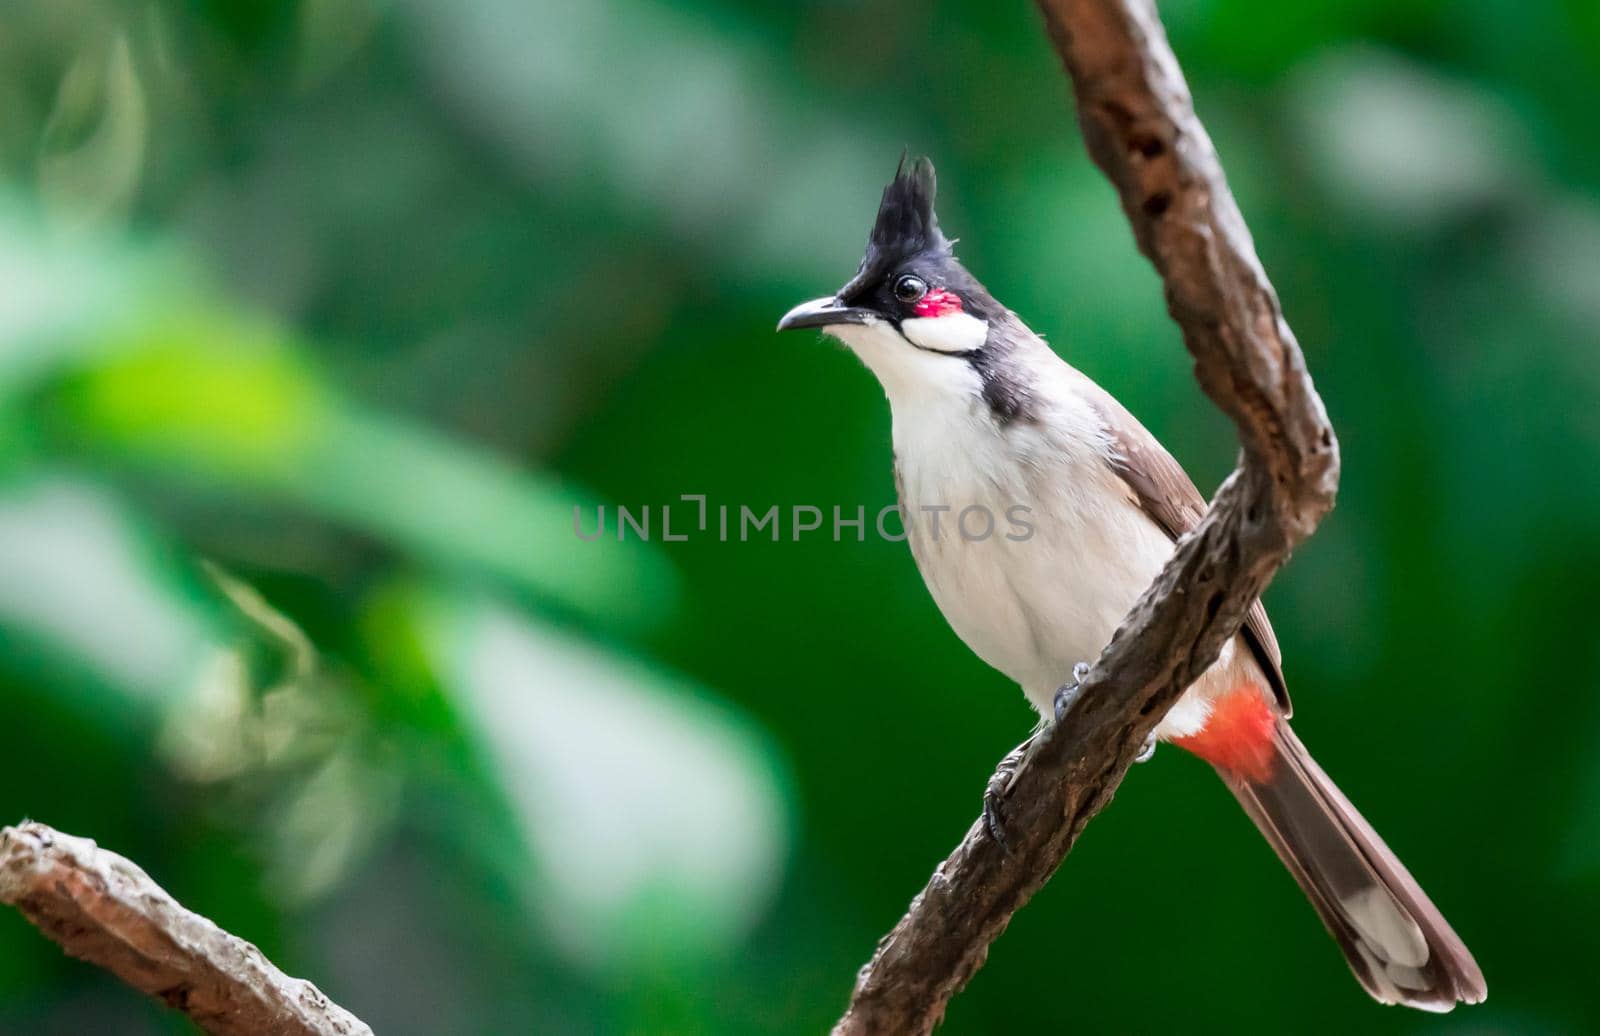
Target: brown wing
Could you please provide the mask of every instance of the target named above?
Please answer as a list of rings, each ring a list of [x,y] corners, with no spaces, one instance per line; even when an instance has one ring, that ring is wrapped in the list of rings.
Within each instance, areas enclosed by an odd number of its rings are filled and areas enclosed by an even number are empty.
[[[1207,509],[1207,503],[1179,464],[1142,425],[1115,398],[1085,377],[1085,393],[1100,411],[1114,450],[1108,464],[1128,487],[1136,503],[1174,541],[1195,526]],[[1257,599],[1249,609],[1241,630],[1250,649],[1271,683],[1276,700],[1286,718],[1293,712],[1282,671],[1280,650],[1261,601]]]

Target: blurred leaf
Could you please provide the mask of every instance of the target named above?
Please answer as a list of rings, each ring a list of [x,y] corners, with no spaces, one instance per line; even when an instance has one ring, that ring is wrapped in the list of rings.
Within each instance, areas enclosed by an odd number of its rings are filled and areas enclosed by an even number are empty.
[[[528,900],[562,950],[593,969],[683,967],[744,937],[774,891],[787,853],[791,824],[781,764],[774,748],[750,722],[702,690],[637,662],[625,661],[494,604],[447,604],[431,605],[433,644],[444,680],[476,735],[486,744],[536,858]]]
[[[279,331],[213,310],[185,312],[138,328],[103,361],[78,371],[49,402],[64,435],[89,449],[212,483],[277,496],[388,540],[439,564],[486,572],[599,625],[629,633],[651,628],[668,612],[676,576],[652,546],[637,539],[580,543],[573,530],[577,512],[594,508],[592,499],[551,477],[518,470],[496,458],[405,422],[353,407],[327,391]]]
[[[1327,53],[1297,70],[1290,102],[1301,144],[1307,151],[1307,168],[1347,211],[1387,229],[1429,229],[1448,217],[1468,215],[1485,204],[1512,197],[1534,183],[1530,137],[1507,104],[1488,92],[1393,55],[1364,46]]]
[[[519,471],[500,459],[452,442],[411,424],[349,411],[336,420],[321,453],[311,458],[292,489],[320,510],[391,538],[425,559],[498,575],[601,627],[629,634],[656,627],[672,612],[678,588],[678,576],[653,545],[638,539],[579,542],[574,531],[578,513],[593,514],[596,500],[549,475]]]
[[[146,706],[172,699],[196,678],[220,632],[213,619],[181,585],[116,499],[93,485],[67,477],[41,478],[0,488],[0,625],[41,638],[67,653]]]
[[[168,463],[234,477],[276,483],[292,481],[307,454],[324,435],[333,406],[314,377],[282,343],[276,332],[218,312],[186,315],[142,328],[106,360],[72,380],[65,393],[65,411],[85,436],[162,458]]]
[[[139,180],[148,122],[144,93],[126,36],[117,34],[106,47],[84,52],[63,77],[45,132],[39,167],[40,196],[52,215],[66,224],[103,221],[124,211],[130,203]]]
[[[0,280],[7,288],[0,292],[0,406],[63,367],[112,347],[117,330],[143,307],[169,298],[175,266],[170,255],[120,239],[84,234],[62,234],[44,229],[38,211],[29,211],[17,198],[0,189]]]

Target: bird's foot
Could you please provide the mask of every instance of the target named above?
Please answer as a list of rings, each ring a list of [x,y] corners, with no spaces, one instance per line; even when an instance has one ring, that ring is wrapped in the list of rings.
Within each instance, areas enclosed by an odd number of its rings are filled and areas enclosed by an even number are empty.
[[[1153,757],[1157,744],[1157,739],[1156,734],[1152,731],[1147,737],[1139,752],[1134,759],[1135,764],[1147,762]]]
[[[1002,770],[991,777],[983,795],[983,822],[988,833],[1006,856],[1011,855],[1011,848],[1005,834],[1006,819],[1004,813],[1005,808],[1004,804],[1006,793],[1010,786],[1013,774]]]
[[[1063,685],[1056,692],[1053,700],[1054,722],[1059,723],[1071,709],[1080,695],[1082,682],[1089,673],[1091,666],[1086,662],[1079,662],[1073,668],[1071,683]]]
[[[1006,757],[985,787],[982,818],[986,829],[1005,855],[1010,856],[1013,850],[1007,838],[1006,800],[1020,772],[1027,766],[1033,755],[1049,733],[1049,727],[1042,725],[1028,741]],[[1080,662],[1073,667],[1071,683],[1064,685],[1057,690],[1053,700],[1054,723],[1059,723],[1077,700],[1082,682],[1087,676],[1091,667],[1088,662]]]
[[[1010,753],[1004,758],[986,786],[983,798],[983,821],[986,829],[1005,855],[1011,855],[1011,847],[1005,832],[1008,821],[1006,815],[1006,800],[1019,773],[1026,765],[1039,740],[1037,735]]]

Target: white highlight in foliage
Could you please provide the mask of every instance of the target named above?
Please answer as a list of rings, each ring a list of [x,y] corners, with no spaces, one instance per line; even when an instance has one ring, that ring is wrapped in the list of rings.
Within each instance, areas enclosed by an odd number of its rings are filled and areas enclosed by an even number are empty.
[[[461,609],[446,645],[446,678],[458,704],[484,742],[535,856],[528,893],[558,947],[573,960],[611,974],[656,960],[684,961],[725,952],[756,922],[778,885],[789,840],[789,811],[776,752],[750,721],[698,688],[504,608],[487,603]]]
[[[6,487],[0,503],[0,637],[22,632],[52,645],[118,689],[152,704],[188,685],[211,655],[213,638],[204,616],[162,572],[158,555],[112,496],[95,486],[66,478],[49,478]]]

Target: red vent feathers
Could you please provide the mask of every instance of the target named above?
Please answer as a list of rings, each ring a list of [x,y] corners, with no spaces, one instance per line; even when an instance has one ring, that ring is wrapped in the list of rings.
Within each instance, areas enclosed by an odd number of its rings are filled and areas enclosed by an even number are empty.
[[[1277,720],[1276,713],[1259,689],[1249,684],[1244,684],[1213,700],[1207,724],[1199,732],[1186,737],[1173,739],[1172,743],[1227,771],[1256,783],[1264,783],[1271,779],[1275,758],[1274,731]]]

